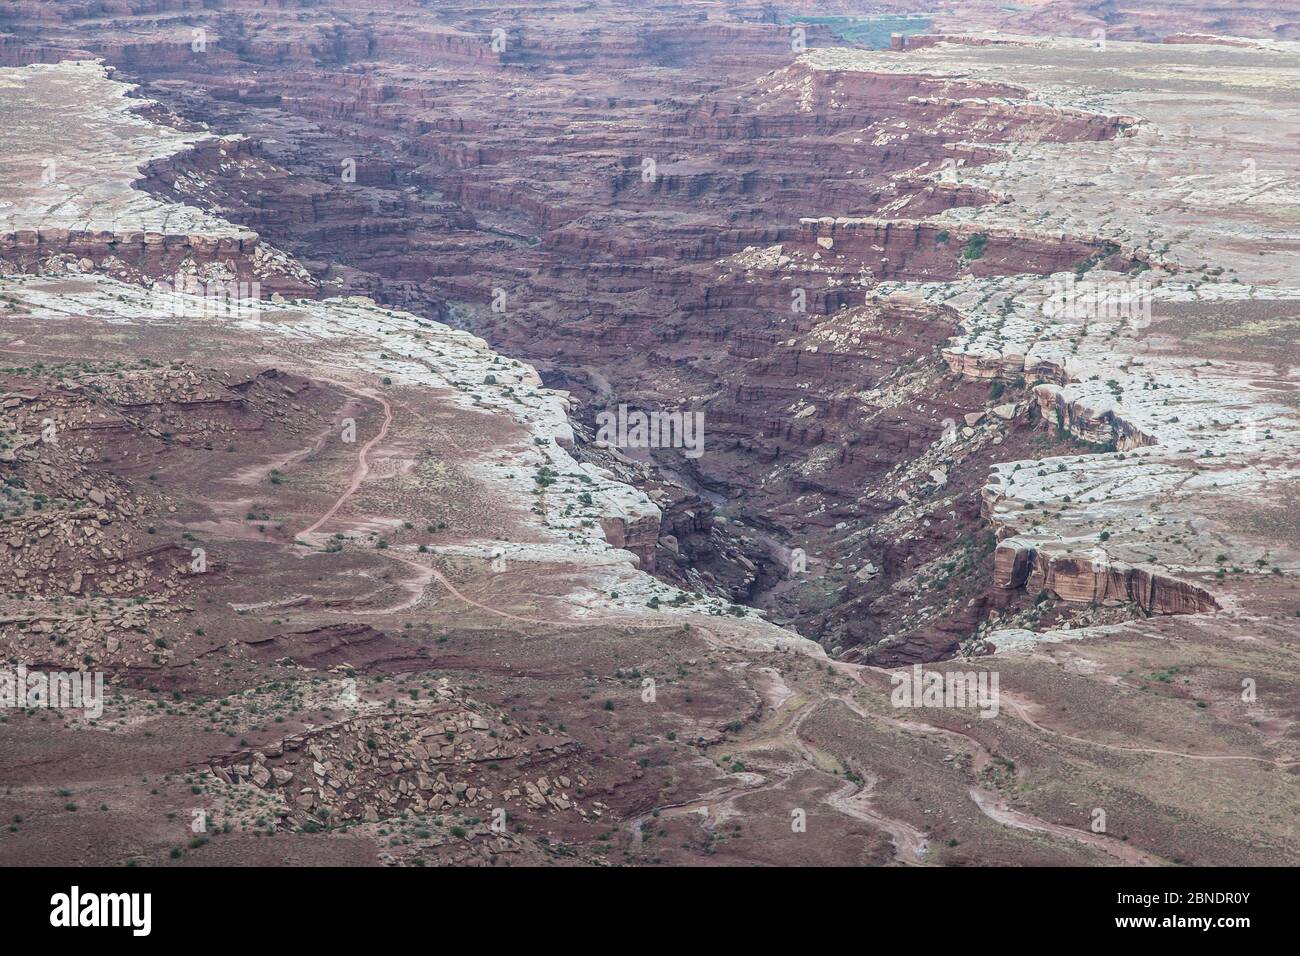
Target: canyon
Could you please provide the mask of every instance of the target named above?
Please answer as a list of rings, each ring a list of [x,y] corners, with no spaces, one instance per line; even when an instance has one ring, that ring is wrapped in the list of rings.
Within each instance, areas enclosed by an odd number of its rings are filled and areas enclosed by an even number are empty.
[[[0,13],[0,97],[14,177],[0,191],[0,397],[4,418],[0,644],[29,667],[106,670],[116,694],[96,721],[12,711],[3,733],[4,811],[25,821],[0,839],[0,860],[123,863],[455,863],[1073,864],[1282,863],[1294,858],[1297,570],[1297,185],[1295,19],[1271,9],[1175,2],[1150,15],[1121,4],[1044,3],[1015,18],[1000,6],[717,4],[140,3],[105,6],[20,2]],[[891,679],[914,666],[1001,674],[1002,713],[890,708]],[[618,407],[701,416],[703,452],[602,441],[597,417]],[[92,814],[40,808],[61,787],[111,809],[105,837],[86,850]],[[848,27],[888,32],[901,16],[913,26],[877,45],[846,38]],[[192,810],[220,826],[188,834]]]

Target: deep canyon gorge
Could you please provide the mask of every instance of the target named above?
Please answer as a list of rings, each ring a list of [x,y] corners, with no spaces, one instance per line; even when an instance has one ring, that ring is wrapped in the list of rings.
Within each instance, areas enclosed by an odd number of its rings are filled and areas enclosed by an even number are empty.
[[[14,531],[0,564],[8,652],[75,667],[79,657],[117,668],[132,697],[116,705],[124,728],[189,699],[242,700],[243,721],[213,718],[206,702],[167,744],[118,739],[114,757],[178,786],[202,778],[241,832],[268,816],[335,835],[293,845],[304,862],[435,862],[1060,863],[1284,862],[1294,857],[1298,480],[1296,101],[1300,20],[1262,5],[1039,3],[1015,15],[1000,5],[540,2],[510,9],[476,3],[9,3],[0,15],[0,84],[16,176],[3,206],[4,395]],[[891,672],[918,664],[1001,671],[1003,713],[995,722],[950,712],[901,717],[888,707]],[[253,322],[159,319],[180,277],[257,285],[264,300]],[[598,416],[617,408],[700,416],[702,454],[601,441]],[[172,841],[128,792],[131,809],[103,859],[159,857]],[[393,812],[475,812],[469,835],[384,841]],[[218,841],[197,851],[234,863],[272,859],[265,843]],[[47,783],[36,751],[84,747],[49,735],[5,751]],[[487,830],[493,794],[518,801],[518,829]],[[79,436],[48,459],[37,436],[48,421]],[[792,842],[787,810],[808,806],[817,838]],[[265,721],[285,687],[298,686],[286,727]],[[1131,296],[1114,315],[1084,301],[1096,289]],[[672,717],[635,703],[650,676]],[[1106,806],[1123,839],[1088,827],[1096,806]],[[211,549],[214,573],[191,574],[194,549]],[[55,516],[68,547],[40,552]],[[400,783],[366,776],[388,761]],[[349,421],[360,440],[331,439]]]

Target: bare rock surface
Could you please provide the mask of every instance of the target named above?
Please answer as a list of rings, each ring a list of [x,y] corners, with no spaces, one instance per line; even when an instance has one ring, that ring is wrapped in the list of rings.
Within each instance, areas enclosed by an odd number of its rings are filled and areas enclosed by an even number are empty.
[[[0,187],[0,654],[16,666],[105,677],[103,709],[6,706],[0,736],[1,862],[196,864],[1274,864],[1294,861],[1296,706],[1296,319],[1295,46],[1284,16],[1249,6],[1213,15],[1187,1],[1108,15],[1062,0],[1020,14],[976,3],[962,25],[942,11],[892,49],[866,49],[820,21],[795,44],[791,25],[738,5],[650,8],[541,2],[509,13],[457,3],[77,7],[27,0],[0,13],[0,154],[15,171]],[[703,416],[703,448],[641,448],[600,438],[599,415],[622,406]],[[901,706],[893,692],[913,669],[1001,679],[994,706]]]

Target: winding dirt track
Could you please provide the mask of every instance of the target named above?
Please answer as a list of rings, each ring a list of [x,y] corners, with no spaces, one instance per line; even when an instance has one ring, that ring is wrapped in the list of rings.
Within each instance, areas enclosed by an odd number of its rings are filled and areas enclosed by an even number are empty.
[[[731,776],[737,783],[725,785],[695,799],[657,808],[660,817],[700,814],[710,825],[717,825],[729,817],[744,813],[734,806],[740,798],[782,788],[798,773],[810,771],[821,774],[837,785],[837,789],[825,797],[827,804],[844,815],[857,820],[887,834],[894,849],[896,863],[907,865],[927,865],[928,842],[924,833],[909,823],[880,813],[871,804],[874,778],[862,785],[827,772],[818,766],[818,754],[799,737],[799,729],[824,701],[814,699],[789,710],[775,726],[731,749],[738,754],[770,746],[796,755],[801,762],[763,768],[768,777],[759,785],[745,785],[744,780],[762,775],[751,773]],[[639,834],[648,814],[629,820],[629,828],[635,834]]]
[[[1165,865],[1163,861],[1135,847],[1121,841],[1058,824],[1054,824],[1010,807],[1003,799],[982,788],[973,785],[969,790],[969,795],[979,809],[990,819],[1007,826],[1029,832],[1040,833],[1085,844],[1103,852],[1124,864],[1135,866],[1154,866]]]
[[[1209,762],[1230,761],[1249,761],[1286,768],[1296,766],[1300,761],[1282,758],[1273,759],[1251,755],[1208,755],[1151,748],[1136,748],[1096,741],[1068,734],[1045,727],[1030,718],[1025,711],[1024,705],[1013,700],[1004,693],[1000,695],[1000,703],[1008,706],[1012,713],[1023,722],[1041,733],[1085,745],[1123,753],[1133,753],[1169,756]],[[862,684],[861,672],[865,670],[883,674],[890,673],[886,669],[835,661],[831,663],[838,670],[851,676],[857,683]],[[937,733],[948,733],[947,729],[927,724]]]
[[[336,500],[332,506],[311,525],[301,531],[299,535],[306,536],[314,533],[324,524],[332,519],[342,505],[358,490],[370,471],[368,456],[369,451],[386,437],[392,424],[393,416],[390,403],[384,397],[367,392],[363,392],[340,383],[333,383],[353,394],[376,400],[381,404],[384,414],[384,419],[379,432],[363,445],[359,451],[358,460],[348,489]]]
[[[1128,747],[1089,740],[1045,727],[1033,720],[1026,712],[1025,706],[1003,694],[1001,698],[1001,703],[1008,706],[1016,716],[1026,724],[1044,734],[1091,746],[1098,747],[1118,752],[1169,756],[1208,762],[1237,761],[1246,761],[1284,768],[1296,766],[1298,761],[1281,758],[1270,758],[1251,755],[1206,755],[1152,748]]]
[[[929,846],[924,833],[910,823],[880,814],[871,804],[871,793],[877,780],[868,776],[868,783],[861,786],[820,769],[815,751],[799,737],[800,726],[826,701],[838,701],[862,720],[876,720],[845,695],[832,695],[797,706],[760,737],[746,742],[746,749],[767,743],[798,756],[800,763],[775,769],[775,777],[758,786],[727,785],[694,800],[658,808],[661,815],[702,814],[711,821],[734,811],[737,799],[780,787],[801,770],[813,770],[832,778],[839,786],[825,801],[836,810],[888,834],[895,850],[895,862],[908,865],[924,865]],[[994,822],[1019,829],[1085,844],[1130,865],[1159,865],[1164,862],[1136,848],[1106,837],[1042,820],[1010,806],[993,792],[973,784],[967,792],[978,809]],[[429,580],[435,580],[459,601],[500,618],[523,624],[562,628],[572,622],[525,617],[484,604],[461,592],[438,568],[390,553],[389,557],[417,571],[413,599],[398,607],[384,609],[384,614],[419,603]],[[1093,741],[1046,728],[1029,716],[1024,705],[1003,695],[1002,700],[1017,718],[1040,733],[1112,751],[1168,756],[1203,761],[1248,761],[1285,767],[1294,766],[1296,761],[1273,760],[1252,755],[1203,755],[1149,748],[1127,747]],[[385,414],[380,431],[360,448],[349,486],[321,516],[298,534],[301,539],[313,535],[358,491],[370,473],[369,452],[389,434],[393,416],[390,403],[381,396],[333,383],[353,393],[379,401]],[[988,763],[993,757],[980,742],[965,734],[919,721],[886,721],[906,730],[958,737],[976,749],[977,767]],[[864,687],[863,670],[887,673],[884,669],[832,661],[831,666]],[[582,622],[640,628],[660,627],[631,620],[609,618]],[[697,629],[713,647],[732,647],[729,642],[705,626]],[[784,711],[788,696],[773,703],[772,712]],[[644,817],[629,822],[634,833],[639,833]]]

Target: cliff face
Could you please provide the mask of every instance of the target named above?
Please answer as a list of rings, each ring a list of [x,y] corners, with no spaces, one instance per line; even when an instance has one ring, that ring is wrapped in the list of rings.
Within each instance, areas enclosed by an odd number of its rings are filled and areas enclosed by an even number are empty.
[[[1096,558],[1041,553],[1031,546],[1010,538],[999,544],[994,554],[993,586],[1007,591],[1026,590],[1030,592],[1047,591],[1062,601],[1073,604],[1109,606],[1132,605],[1150,614],[1185,614],[1219,610],[1219,605],[1208,591],[1189,583],[1146,569],[1110,564],[1102,552]]]
[[[472,3],[132,0],[103,4],[8,3],[4,57],[44,59],[74,48],[107,58],[145,86],[130,97],[92,64],[26,69],[0,83],[10,125],[0,199],[10,253],[0,265],[0,648],[5,658],[108,671],[113,690],[103,727],[12,709],[3,753],[12,809],[40,822],[52,743],[112,800],[112,814],[65,814],[60,840],[38,826],[9,829],[0,859],[168,863],[178,851],[158,807],[185,819],[201,795],[231,827],[190,843],[190,862],[316,860],[391,864],[504,863],[1284,863],[1294,858],[1287,746],[1293,721],[1294,507],[1300,439],[1294,404],[1295,216],[1286,130],[1296,126],[1292,52],[1248,44],[1108,46],[997,36],[831,51],[754,4]],[[994,721],[937,709],[891,718],[890,668],[922,662],[932,671],[1000,671],[1008,705]],[[703,443],[608,441],[596,416],[621,408],[701,413]],[[227,316],[171,286],[174,274],[310,292]],[[1109,288],[1149,282],[1154,309],[1118,318],[1045,308],[1084,278]],[[1012,13],[972,5],[979,17],[1100,21],[1067,2]],[[1110,806],[1114,836],[1092,831],[1087,808]],[[750,603],[822,642],[821,648],[732,601]],[[1221,134],[1203,121],[1206,102],[1228,103]],[[796,799],[815,826],[789,827]],[[111,732],[123,761],[102,759]],[[1254,178],[1234,166],[1250,147]]]
[[[1155,436],[1145,433],[1134,423],[1124,418],[1122,410],[1111,407],[1094,407],[1085,401],[1071,398],[1057,385],[1049,383],[1036,386],[1031,393],[1039,414],[1049,423],[1090,444],[1125,451],[1158,443]],[[1058,370],[1058,377],[1065,377],[1064,370]]]
[[[295,253],[329,292],[356,292],[474,329],[503,351],[536,362],[549,383],[571,390],[580,422],[618,404],[704,412],[707,454],[693,461],[672,448],[648,450],[672,477],[659,483],[661,517],[612,522],[605,530],[670,580],[735,600],[758,602],[836,647],[930,626],[902,612],[881,588],[979,532],[978,475],[954,471],[946,490],[961,494],[956,507],[923,509],[877,536],[846,535],[845,521],[889,517],[904,501],[877,489],[901,464],[918,465],[947,427],[983,402],[978,388],[951,377],[935,357],[957,320],[949,311],[871,296],[876,283],[1055,272],[1106,254],[1093,238],[931,223],[922,218],[994,201],[992,192],[949,181],[948,171],[997,161],[1012,144],[1104,140],[1123,131],[1122,117],[1026,102],[1015,84],[831,68],[792,49],[790,27],[683,19],[652,28],[612,8],[596,48],[582,58],[559,22],[505,27],[504,50],[492,50],[493,23],[453,13],[437,24],[398,17],[362,27],[301,19],[287,41],[275,16],[248,14],[198,56],[164,56],[91,31],[88,44],[141,80],[180,115],[247,139],[197,143],[175,161],[145,169],[145,185],[158,195],[209,208]],[[913,643],[922,657],[950,651],[983,584],[973,578],[960,595],[920,597],[943,648]],[[834,607],[813,591],[788,587],[788,552],[797,546],[843,591]],[[251,75],[250,64],[274,69],[274,83]]]
[[[941,42],[960,42],[975,45],[995,45],[1026,37],[1057,36],[1091,40],[1099,29],[1112,41],[1179,42],[1183,33],[1219,40],[1236,37],[1296,39],[1296,10],[1291,0],[1266,5],[1248,0],[1174,0],[1156,5],[1138,0],[1040,0],[1011,9],[997,0],[969,0],[950,10],[915,0],[888,0],[871,4],[869,14],[854,0],[787,0],[781,7],[792,20],[800,16],[841,16],[850,21],[869,16],[916,18],[918,29],[935,32],[894,36],[894,43],[898,49],[917,49]]]
[[[12,99],[7,114],[15,145],[10,157],[14,176],[0,218],[0,271],[11,273],[102,272],[133,281],[189,275],[266,287],[266,294],[311,292],[315,286],[308,274],[252,231],[211,215],[196,207],[156,200],[135,187],[138,182],[157,177],[177,153],[196,149],[196,157],[218,165],[239,152],[238,145],[191,127],[184,129],[159,125],[143,115],[152,112],[168,119],[167,111],[150,101],[128,97],[129,88],[113,81],[111,70],[87,59],[37,66],[10,76],[23,95]]]
[[[1046,434],[1060,451],[1159,448],[1160,432],[1134,417],[1102,379],[1084,388],[1062,355],[1036,347],[1021,305],[1001,286],[1085,274],[1171,273],[1168,255],[1106,217],[1025,212],[1025,205],[1055,199],[1031,175],[1087,157],[1111,164],[1151,141],[1155,112],[1106,90],[1104,75],[1085,74],[1077,85],[1107,91],[1088,99],[1032,83],[1034,65],[1063,55],[1036,42],[919,40],[898,54],[829,49],[821,26],[809,32],[807,53],[794,48],[790,28],[720,16],[671,16],[653,26],[617,6],[604,10],[598,36],[536,13],[503,22],[454,4],[433,17],[414,6],[351,22],[305,6],[285,13],[236,6],[220,23],[191,10],[142,44],[104,21],[76,32],[81,45],[128,70],[171,110],[178,127],[205,123],[228,138],[198,138],[176,159],[142,168],[142,184],[162,199],[180,199],[256,230],[255,244],[294,252],[324,293],[359,293],[476,331],[504,352],[534,361],[548,383],[572,392],[574,416],[591,435],[595,414],[618,405],[704,412],[707,454],[694,460],[669,447],[631,451],[637,480],[658,491],[659,518],[614,519],[605,530],[668,580],[767,608],[832,647],[878,646],[881,662],[949,654],[1006,595],[994,585],[989,531],[1006,538],[1007,494],[982,492],[987,468],[1039,452]],[[162,271],[225,256],[241,276],[249,248],[171,248],[157,240],[131,257]],[[791,579],[788,554],[796,547],[812,557],[814,581]],[[978,58],[1027,58],[1027,64],[984,67]],[[206,50],[190,48],[193,29],[208,30]],[[1101,164],[1078,175],[1080,182],[1104,181]],[[87,248],[87,268],[104,268],[103,252]],[[302,275],[277,280],[304,290]]]
[[[249,260],[256,243],[256,239],[222,238],[197,235],[131,232],[56,229],[16,230],[0,238],[0,257],[20,271],[32,269],[42,260],[52,256],[68,255],[101,265],[111,258],[116,258],[145,273],[160,275],[172,274],[181,262],[188,259],[200,265],[230,259]]]
[[[1175,71],[1183,52],[1120,49],[1110,67],[1126,74],[1103,81],[1083,48],[1056,41],[920,46],[911,54],[930,68],[993,77],[1005,66],[1050,50],[1060,76],[1097,82],[1098,103],[1143,119],[1115,140],[1045,152],[1061,161],[1048,172],[1034,159],[1041,147],[1025,149],[995,171],[973,168],[960,174],[971,190],[997,188],[1014,200],[974,210],[954,209],[943,218],[976,218],[988,228],[1029,219],[1040,234],[1090,220],[1100,204],[1123,212],[1098,231],[1104,249],[1065,274],[982,276],[943,282],[896,281],[888,289],[952,311],[958,332],[942,349],[948,369],[1013,400],[993,409],[1040,431],[1035,454],[998,462],[981,494],[981,511],[997,533],[989,601],[999,622],[1031,621],[1048,640],[1065,639],[1042,622],[1113,622],[1129,616],[1228,613],[1245,606],[1271,606],[1284,592],[1293,548],[1247,515],[1266,511],[1296,475],[1288,458],[1298,439],[1288,383],[1270,364],[1277,351],[1248,329],[1270,325],[1300,297],[1300,275],[1280,259],[1288,242],[1277,229],[1294,218],[1277,204],[1288,189],[1274,155],[1267,177],[1220,175],[1216,187],[1188,193],[1179,177],[1217,152],[1208,141],[1187,154],[1177,136],[1188,113],[1168,113],[1159,93],[1126,85],[1157,59],[1161,73]],[[1199,49],[1197,55],[1224,74],[1263,69],[1245,47]],[[1278,104],[1285,95],[1257,72],[1259,103]],[[1256,125],[1246,118],[1214,135],[1231,142]],[[1091,198],[1076,202],[1060,181],[1087,181]],[[869,55],[863,69],[874,68],[882,58]],[[1053,90],[1042,97],[1069,106]],[[1225,211],[1250,202],[1251,213]],[[1144,162],[1116,161],[1136,153]]]
[[[1133,260],[1118,252],[1109,256],[1103,242],[1071,237],[1037,236],[1025,230],[985,230],[904,219],[851,219],[827,217],[801,220],[801,228],[794,240],[809,247],[818,246],[850,259],[878,280],[944,280],[1030,273],[1048,275],[1069,271],[1092,256],[1104,259],[1123,271],[1133,266]]]

